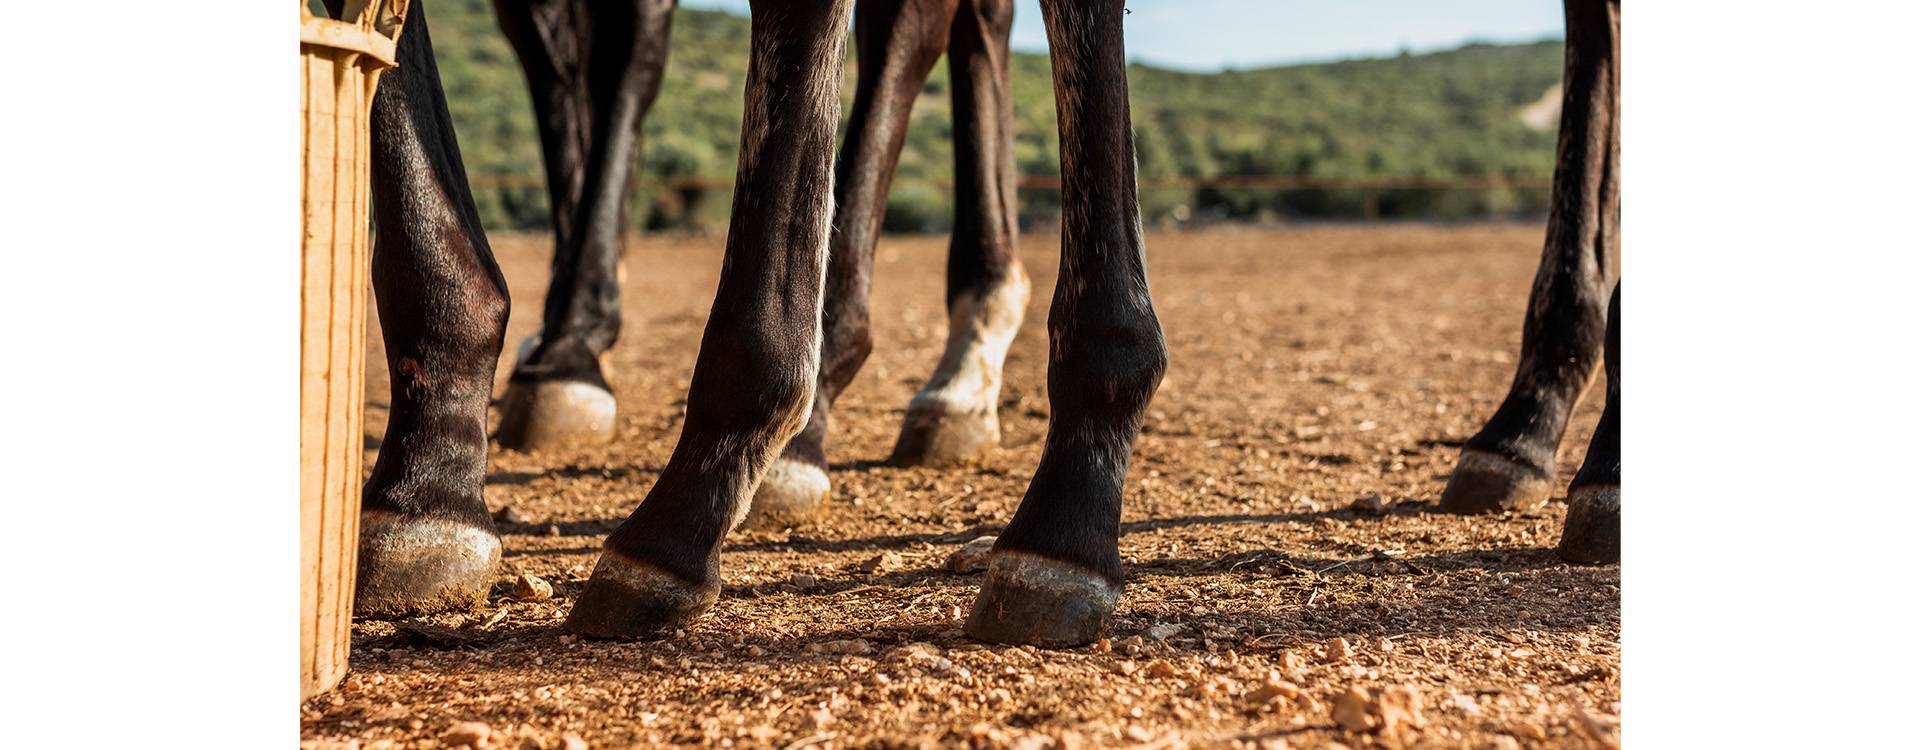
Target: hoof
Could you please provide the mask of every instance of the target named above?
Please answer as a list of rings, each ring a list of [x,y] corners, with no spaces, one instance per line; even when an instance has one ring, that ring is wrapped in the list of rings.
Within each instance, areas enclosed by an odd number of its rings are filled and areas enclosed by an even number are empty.
[[[469,609],[484,603],[493,580],[493,571],[500,558],[500,542],[492,532],[451,520],[405,516],[383,511],[367,511],[362,513],[354,606],[356,617],[397,617]]]
[[[831,485],[826,473],[820,468],[784,457],[776,459],[766,472],[752,500],[751,509],[743,523],[737,518],[733,526],[751,529],[775,529],[804,526],[816,521],[824,512]]]
[[[976,599],[964,629],[967,635],[973,639],[995,643],[1031,645],[1043,647],[1072,647],[1095,641],[1114,609],[1122,587],[1085,568],[1017,551],[996,551],[991,558],[985,583]]]
[[[510,382],[502,403],[502,415],[497,437],[501,447],[512,450],[531,451],[598,445],[611,441],[614,435],[616,404],[613,394],[599,386],[577,381]]]
[[[611,550],[603,550],[592,575],[564,623],[565,631],[586,637],[616,639],[641,638],[685,625],[707,611],[718,599],[719,587],[686,582],[649,564],[633,560]]]
[[[1570,562],[1594,564],[1619,563],[1621,554],[1620,491],[1618,484],[1575,487],[1569,494],[1569,508],[1561,541],[1557,549],[1559,557]]]
[[[1458,514],[1479,514],[1513,510],[1529,510],[1543,505],[1553,492],[1551,472],[1543,472],[1506,457],[1467,448],[1462,454],[1440,502],[1440,511]]]
[[[990,411],[985,413],[950,413],[938,408],[914,408],[910,407],[888,463],[898,466],[948,467],[979,463],[989,456],[1000,444],[1000,430],[996,414]]]

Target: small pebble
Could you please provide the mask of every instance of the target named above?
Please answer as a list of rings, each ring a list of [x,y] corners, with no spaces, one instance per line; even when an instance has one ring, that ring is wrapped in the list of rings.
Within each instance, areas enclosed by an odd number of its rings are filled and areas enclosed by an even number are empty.
[[[514,597],[524,601],[534,602],[545,601],[552,597],[554,590],[549,582],[538,576],[522,572],[517,578],[514,585]]]
[[[867,655],[872,654],[874,650],[871,644],[863,639],[843,639],[809,644],[805,649],[811,653],[846,655]]]
[[[1270,679],[1248,693],[1246,697],[1247,703],[1252,706],[1259,706],[1264,705],[1278,698],[1286,698],[1290,700],[1298,697],[1301,693],[1299,687],[1283,680]]]
[[[1156,641],[1164,640],[1184,630],[1185,626],[1178,623],[1163,623],[1149,627],[1145,632],[1146,638]]]
[[[479,722],[457,722],[442,737],[443,742],[451,746],[467,745],[476,748],[485,747],[488,743],[493,730],[486,724]]]
[[[997,536],[982,536],[969,541],[949,556],[946,562],[946,567],[949,571],[957,573],[970,573],[987,570],[992,548],[997,540]]]
[[[1327,658],[1332,661],[1345,661],[1352,658],[1354,653],[1348,641],[1343,637],[1336,637],[1327,642]]]
[[[883,575],[902,568],[903,560],[899,553],[888,551],[867,560],[860,565],[860,570],[870,575]]]
[[[1358,732],[1374,730],[1380,726],[1380,720],[1374,713],[1372,695],[1364,688],[1356,686],[1350,688],[1335,698],[1333,702],[1332,716],[1336,723],[1348,730]]]

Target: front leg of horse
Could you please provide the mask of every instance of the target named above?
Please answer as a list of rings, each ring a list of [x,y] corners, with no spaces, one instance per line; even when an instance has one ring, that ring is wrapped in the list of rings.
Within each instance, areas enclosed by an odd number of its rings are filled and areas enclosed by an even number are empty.
[[[839,107],[840,64],[852,0],[815,3],[757,0],[753,3],[752,38],[739,172],[722,276],[694,370],[681,437],[661,476],[631,516],[607,538],[591,578],[565,623],[566,629],[589,637],[638,638],[686,623],[707,610],[719,596],[719,543],[749,510],[753,494],[783,444],[799,431],[812,403],[819,360],[819,324],[833,185],[833,146]]]
[[[1562,115],[1545,248],[1529,299],[1519,362],[1509,393],[1486,425],[1467,442],[1441,500],[1440,509],[1455,513],[1479,513],[1532,508],[1544,503],[1556,488],[1556,455],[1570,414],[1599,367],[1606,330],[1607,294],[1615,277],[1610,268],[1619,244],[1619,173],[1618,4],[1612,0],[1566,0],[1568,34]]]
[[[774,529],[814,522],[824,510],[830,490],[827,455],[831,409],[836,398],[851,382],[873,349],[868,310],[872,259],[893,175],[902,148],[914,100],[944,48],[956,0],[860,0],[855,12],[858,76],[848,129],[836,163],[834,214],[822,316],[822,349],[815,398],[806,426],[785,447],[756,492],[748,526]]]
[[[1124,477],[1141,418],[1165,370],[1168,352],[1150,300],[1137,199],[1122,36],[1123,0],[1046,0],[1042,5],[1050,41],[1060,126],[1064,209],[1061,271],[1049,313],[1050,353],[1048,377],[1051,419],[1043,454],[1022,503],[991,554],[987,576],[965,626],[968,636],[988,641],[1067,647],[1094,640],[1112,615],[1124,581],[1117,547]]]
[[[372,107],[373,202],[376,231],[372,275],[392,386],[390,419],[373,472],[364,486],[355,609],[359,615],[392,616],[465,608],[484,601],[501,548],[482,496],[486,473],[488,400],[508,312],[506,291],[474,209],[440,86],[421,3],[412,3],[398,51],[400,66],[384,76]]]

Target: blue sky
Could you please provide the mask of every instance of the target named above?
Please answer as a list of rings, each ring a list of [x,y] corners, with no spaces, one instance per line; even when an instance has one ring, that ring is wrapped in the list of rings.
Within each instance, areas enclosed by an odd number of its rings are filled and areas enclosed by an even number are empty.
[[[1448,48],[1470,41],[1530,41],[1563,36],[1562,4],[1556,0],[1130,0],[1126,31],[1130,60],[1183,69],[1210,71],[1226,67],[1247,68],[1296,62],[1394,54],[1403,48],[1419,51]],[[1037,0],[1018,0],[1012,46],[1021,51],[1045,51],[1046,40]],[[682,0],[682,5],[747,12],[748,0]]]

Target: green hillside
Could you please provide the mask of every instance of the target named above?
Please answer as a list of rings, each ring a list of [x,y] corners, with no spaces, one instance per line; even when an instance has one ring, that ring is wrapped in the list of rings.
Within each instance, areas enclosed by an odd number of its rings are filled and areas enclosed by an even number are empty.
[[[1243,175],[1439,177],[1492,174],[1536,178],[1551,174],[1554,134],[1526,128],[1515,113],[1560,80],[1560,42],[1519,45],[1474,45],[1443,53],[1205,74],[1133,66],[1129,72],[1141,178]],[[539,152],[524,80],[485,0],[435,0],[427,6],[444,83],[484,220],[491,229],[537,229],[546,225],[545,191],[524,179],[540,175]],[[647,176],[732,176],[737,148],[749,28],[745,17],[682,8],[676,16],[665,85],[644,127],[640,172]],[[928,181],[948,176],[951,162],[948,84],[944,63],[936,69],[916,107],[887,220],[890,230],[942,230],[950,210],[944,189]],[[1142,191],[1146,218],[1334,218],[1359,215],[1359,191],[1162,188]],[[1023,175],[1057,175],[1057,136],[1048,62],[1043,55],[1019,54],[1014,57],[1018,165]],[[1392,190],[1379,196],[1380,215],[1446,218],[1537,211],[1545,199],[1539,190],[1501,189],[1450,191]],[[648,227],[723,227],[729,201],[722,191],[688,191],[678,195],[636,195],[635,222]],[[1021,193],[1023,219],[1043,221],[1057,211],[1057,191],[1030,188]],[[853,69],[849,65],[844,95],[851,100]]]

